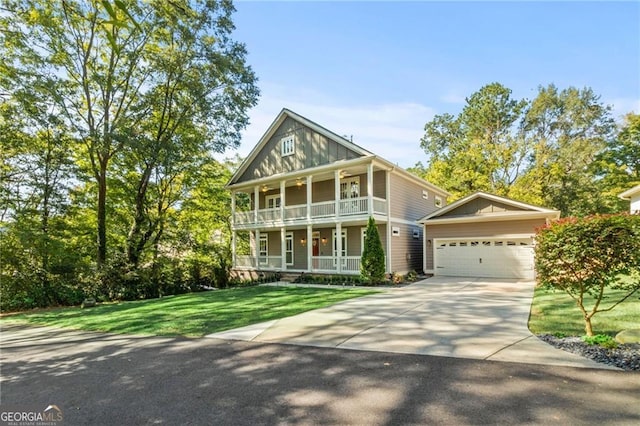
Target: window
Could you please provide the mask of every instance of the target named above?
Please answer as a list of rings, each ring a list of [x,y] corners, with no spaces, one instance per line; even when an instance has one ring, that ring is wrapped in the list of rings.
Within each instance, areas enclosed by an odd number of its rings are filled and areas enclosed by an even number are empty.
[[[430,198],[428,196],[428,191],[426,190],[422,190],[422,198],[426,200],[426,199]]]
[[[281,153],[282,157],[291,155],[295,153],[295,139],[293,135],[282,138],[280,141],[281,147]]]
[[[268,209],[280,208],[281,204],[281,198],[280,194],[273,194],[275,195],[271,195],[265,196],[266,209],[267,208]]]
[[[342,230],[341,233],[341,257],[343,258],[347,256],[347,234],[345,230]],[[333,231],[333,249],[334,265],[338,264],[337,263],[337,233],[335,229]]]
[[[267,257],[268,255],[268,235],[266,234],[260,234],[259,241],[259,249],[258,254],[260,259],[260,263],[267,263],[268,261]]]
[[[434,200],[435,207],[439,208],[442,207],[443,203],[442,197],[436,196],[435,195]]]
[[[467,242],[464,241],[459,243],[460,247],[465,247],[467,246]]]
[[[287,233],[285,237],[285,259],[286,265],[293,265],[294,263],[293,247],[294,245],[293,233]]]
[[[357,177],[343,178],[340,181],[340,198],[344,200],[345,199],[357,198],[360,196],[359,189],[359,177],[355,176]]]

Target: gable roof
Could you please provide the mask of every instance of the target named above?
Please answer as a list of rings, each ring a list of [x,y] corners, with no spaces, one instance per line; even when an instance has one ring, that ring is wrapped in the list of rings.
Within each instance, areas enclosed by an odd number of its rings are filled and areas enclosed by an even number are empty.
[[[442,223],[446,222],[450,223],[454,222],[492,220],[506,220],[542,218],[558,218],[560,214],[558,210],[549,209],[521,202],[511,199],[483,192],[476,192],[440,209],[435,211],[419,220],[418,222],[423,224],[430,223]],[[464,205],[469,203],[479,198],[482,198],[494,202],[513,207],[516,211],[508,211],[495,213],[455,216],[447,216],[447,214]]]
[[[620,199],[630,200],[632,196],[640,194],[640,185],[638,185],[634,187],[626,191],[625,191],[618,195]]]
[[[236,182],[243,174],[251,164],[258,154],[264,147],[287,117],[297,121],[329,139],[334,141],[359,154],[362,156],[374,156],[374,154],[357,145],[341,136],[294,112],[286,108],[283,108],[260,139],[258,143],[244,160],[238,169],[231,178],[227,186]]]
[[[228,182],[224,187],[231,188],[239,184],[238,181],[247,170],[265,146],[288,117],[306,126],[330,140],[342,145],[346,148],[360,155],[360,158],[349,160],[340,160],[343,167],[349,164],[356,164],[365,161],[374,161],[379,165],[385,167],[390,171],[397,174],[403,178],[428,188],[441,195],[447,197],[451,195],[449,192],[415,175],[385,159],[376,155],[345,138],[310,120],[284,107],[260,139],[258,143],[244,160]],[[322,165],[309,169],[302,170],[295,172],[288,172],[287,175],[292,176],[298,175],[302,176],[311,171],[318,171],[334,166],[330,165]],[[282,174],[278,174],[265,178],[258,179],[257,181],[282,178]],[[243,185],[248,182],[242,182]]]

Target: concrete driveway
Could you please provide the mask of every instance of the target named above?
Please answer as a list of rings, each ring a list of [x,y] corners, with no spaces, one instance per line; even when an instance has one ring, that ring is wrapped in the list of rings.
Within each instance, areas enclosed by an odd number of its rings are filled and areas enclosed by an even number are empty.
[[[213,334],[207,337],[220,339],[292,344],[310,346],[454,357],[538,364],[594,368],[613,368],[555,348],[541,341],[531,334],[527,326],[534,285],[528,281],[446,277],[434,277],[403,288],[390,289],[381,293],[339,303],[335,305],[286,318]]]

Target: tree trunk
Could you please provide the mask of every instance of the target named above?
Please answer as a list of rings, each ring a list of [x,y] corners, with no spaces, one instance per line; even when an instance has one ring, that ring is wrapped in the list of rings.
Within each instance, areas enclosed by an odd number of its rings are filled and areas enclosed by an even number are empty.
[[[100,168],[98,178],[98,195],[97,208],[98,234],[97,243],[98,247],[97,256],[97,265],[99,269],[103,268],[106,262],[107,256],[106,216],[106,206],[107,184],[107,161],[101,159],[100,164]]]
[[[591,321],[591,317],[589,316],[585,316],[584,321],[585,319],[585,331],[587,336],[593,336],[593,331]]]

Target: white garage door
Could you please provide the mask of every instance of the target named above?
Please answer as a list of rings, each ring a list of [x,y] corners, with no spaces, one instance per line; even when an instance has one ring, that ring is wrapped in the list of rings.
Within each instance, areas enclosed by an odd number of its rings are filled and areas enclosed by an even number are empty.
[[[464,276],[506,278],[517,278],[534,279],[534,252],[532,242],[530,238],[525,239],[466,239],[436,240],[435,261],[435,275]]]

